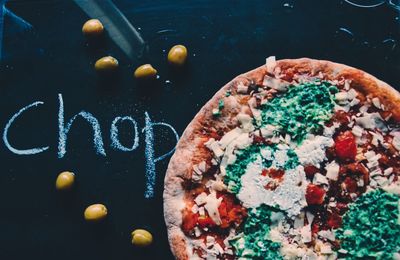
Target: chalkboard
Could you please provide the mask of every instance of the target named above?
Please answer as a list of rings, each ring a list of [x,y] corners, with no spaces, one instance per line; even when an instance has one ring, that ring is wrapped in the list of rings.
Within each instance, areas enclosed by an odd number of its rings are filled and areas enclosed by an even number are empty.
[[[155,163],[155,183],[153,197],[146,198],[146,146],[146,123],[169,123],[180,135],[203,104],[225,83],[237,75],[263,64],[267,56],[274,55],[278,58],[308,57],[336,61],[363,69],[400,89],[400,10],[396,1],[352,1],[328,0],[220,1],[198,0],[186,1],[156,0],[148,1],[114,0],[115,5],[138,31],[146,42],[148,49],[140,59],[128,58],[113,41],[106,37],[99,43],[88,43],[81,33],[82,24],[90,17],[71,0],[3,1],[0,14],[0,37],[2,49],[0,75],[0,124],[2,132],[13,116],[24,107],[35,104],[24,111],[9,125],[7,137],[11,146],[18,149],[49,148],[33,155],[17,154],[9,149],[3,139],[0,145],[0,259],[174,259],[169,249],[163,215],[163,179],[170,156]],[[98,122],[104,150],[99,152],[93,145],[93,129],[86,119],[76,118],[69,131],[65,154],[59,155],[59,116],[61,98],[65,123],[81,111],[89,112]],[[173,148],[176,142],[172,128],[154,124],[154,158],[164,154]],[[98,58],[111,54],[119,60],[120,68],[114,80],[104,81],[92,68]],[[185,44],[189,52],[188,64],[180,71],[174,71],[167,65],[166,58],[169,48],[176,44]],[[86,223],[83,218],[83,209],[92,203],[103,203],[108,207],[109,215],[105,222],[94,225]],[[133,70],[142,63],[151,63],[158,71],[159,78],[151,84],[139,84],[133,77]],[[57,174],[66,170],[74,171],[77,177],[77,185],[73,191],[65,194],[56,191],[54,185]],[[146,228],[154,234],[154,244],[148,248],[136,248],[131,245],[130,232],[136,228]],[[130,151],[122,151],[114,148],[110,136],[115,117],[132,117],[118,122],[118,139],[124,147],[134,147],[137,133],[138,147]],[[359,7],[360,2],[371,7]]]

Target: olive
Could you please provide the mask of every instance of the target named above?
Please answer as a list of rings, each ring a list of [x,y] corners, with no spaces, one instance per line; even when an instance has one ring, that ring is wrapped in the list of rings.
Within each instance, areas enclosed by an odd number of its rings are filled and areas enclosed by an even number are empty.
[[[112,71],[118,68],[118,60],[111,56],[106,56],[96,61],[95,65],[95,69],[100,72]]]
[[[99,221],[103,219],[107,216],[107,208],[102,204],[94,204],[87,207],[84,212],[84,216],[85,220],[93,222]]]
[[[174,45],[170,50],[168,54],[168,60],[170,64],[177,65],[183,65],[185,62],[187,58],[187,49],[185,46],[181,45]]]
[[[156,76],[157,72],[157,70],[153,68],[151,64],[145,64],[140,66],[135,70],[134,75],[134,77],[139,79],[140,78],[151,78]]]
[[[73,186],[75,178],[75,174],[73,172],[65,171],[59,174],[56,180],[56,189],[59,190],[67,190],[71,188]]]
[[[97,19],[91,19],[84,23],[84,24],[82,28],[82,31],[85,36],[98,36],[102,34],[104,30],[104,27],[102,23]]]
[[[143,247],[149,246],[152,242],[153,241],[153,237],[151,233],[146,230],[142,229],[136,229],[131,233],[132,237],[132,244],[136,246]]]

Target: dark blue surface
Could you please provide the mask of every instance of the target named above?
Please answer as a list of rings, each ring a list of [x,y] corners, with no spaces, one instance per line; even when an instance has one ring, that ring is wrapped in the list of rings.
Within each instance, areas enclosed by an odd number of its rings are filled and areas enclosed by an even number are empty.
[[[153,120],[169,122],[181,134],[201,106],[224,84],[238,74],[263,64],[266,56],[275,55],[279,58],[311,57],[344,63],[367,71],[399,89],[400,85],[400,12],[387,4],[371,9],[356,8],[341,0],[257,1],[149,1],[115,0],[115,3],[148,42],[149,51],[140,62],[131,62],[109,39],[97,46],[87,45],[81,33],[81,26],[89,17],[70,0],[48,1],[9,1],[7,8],[33,25],[30,31],[17,30],[14,22],[5,16],[3,58],[0,73],[0,130],[4,127],[10,117],[22,107],[39,100],[45,102],[43,106],[26,114],[11,129],[10,138],[15,146],[28,148],[47,145],[51,148],[43,153],[31,156],[18,156],[11,153],[1,142],[0,149],[1,172],[0,177],[0,259],[172,259],[167,240],[163,217],[162,201],[163,179],[168,160],[157,163],[157,181],[155,199],[145,199],[144,134],[140,134],[140,147],[132,152],[121,152],[110,149],[109,130],[113,117],[129,115],[137,120],[140,128],[144,127],[144,112],[148,111]],[[91,130],[84,121],[77,122],[71,130],[66,157],[57,160],[57,133],[58,92],[63,94],[66,118],[70,118],[83,109],[95,115],[101,124],[107,157],[98,156],[93,150]],[[117,80],[111,84],[103,83],[93,69],[94,62],[103,55],[112,55],[119,59],[121,67]],[[169,48],[177,43],[186,45],[189,50],[189,60],[184,72],[176,74],[167,67],[166,56]],[[151,63],[159,70],[160,80],[149,89],[137,84],[132,75],[136,66],[147,62]],[[110,214],[106,222],[99,225],[87,225],[82,216],[85,206],[98,202],[106,204]],[[77,175],[77,188],[70,194],[58,194],[53,187],[58,172],[72,169]],[[142,227],[149,229],[154,234],[155,244],[147,249],[136,249],[130,245],[130,231]],[[156,154],[164,154],[174,145],[172,133],[156,130]],[[131,144],[132,128],[128,125],[120,130],[126,145]]]

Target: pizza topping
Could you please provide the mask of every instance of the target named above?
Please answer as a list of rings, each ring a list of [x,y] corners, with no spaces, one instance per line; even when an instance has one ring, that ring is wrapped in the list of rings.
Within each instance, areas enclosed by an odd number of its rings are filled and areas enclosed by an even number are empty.
[[[278,127],[278,131],[289,134],[293,140],[300,141],[304,139],[308,133],[312,133],[322,129],[323,123],[327,121],[331,118],[334,105],[334,98],[330,91],[335,91],[337,88],[326,83],[321,83],[321,85],[317,85],[310,83],[306,83],[298,86],[290,86],[287,92],[274,98],[269,102],[261,106],[262,114],[262,125],[273,125]]]
[[[380,190],[375,190],[367,193],[350,205],[349,210],[343,217],[343,227],[336,230],[336,235],[341,242],[341,247],[346,251],[349,258],[368,258],[391,259],[394,253],[398,253],[400,246],[400,225],[398,221],[399,215],[399,199],[398,195],[393,194]]]
[[[237,257],[241,259],[245,258],[252,259],[283,259],[279,252],[280,244],[271,240],[270,237],[271,225],[273,225],[272,215],[277,213],[277,210],[266,206],[262,206],[258,208],[250,210],[249,215],[243,226],[243,232],[239,234],[233,239],[230,242],[235,249]]]
[[[367,236],[382,238],[383,243],[398,243],[392,248],[400,249],[400,242],[389,241],[386,235],[367,223],[368,219],[361,217],[356,225],[356,218],[349,225],[354,209],[368,211],[365,215],[375,214],[366,205],[371,205],[384,211],[392,207],[391,203],[386,206],[379,206],[370,201],[364,205],[362,201],[378,187],[400,194],[400,185],[393,185],[400,173],[400,164],[397,157],[400,150],[400,133],[392,125],[388,127],[376,109],[384,109],[378,98],[369,99],[350,87],[350,81],[342,79],[329,82],[320,81],[310,82],[309,75],[287,74],[274,78],[274,73],[280,73],[275,61],[271,60],[267,68],[271,73],[264,77],[263,86],[238,84],[236,92],[249,95],[242,97],[242,110],[236,117],[238,125],[224,134],[217,132],[204,144],[213,154],[212,165],[207,168],[208,160],[193,166],[192,182],[201,187],[192,196],[192,206],[183,212],[182,230],[190,237],[197,237],[193,251],[202,258],[213,259],[291,259],[305,257],[312,259],[342,256],[367,257],[393,256],[394,249],[386,255],[372,246],[375,240]],[[371,246],[356,245],[358,236],[363,236]],[[399,205],[396,201],[397,211],[395,221],[400,226]],[[218,113],[224,107],[223,100],[219,100]],[[282,79],[301,83],[292,85]],[[325,75],[321,74],[316,76],[323,80]],[[395,234],[397,226],[390,226]],[[388,135],[388,129],[394,129]]]
[[[239,82],[239,83],[237,87],[237,92],[241,94],[247,94],[248,92],[248,86],[246,86],[242,83],[244,82]]]
[[[400,135],[397,135],[393,137],[392,142],[393,147],[399,151],[400,151]]]
[[[338,135],[335,140],[335,151],[338,158],[344,161],[352,161],[354,160],[357,153],[357,146],[356,144],[354,135],[349,130]]]
[[[215,157],[219,158],[220,157],[224,154],[224,152],[221,148],[218,142],[214,138],[210,138],[204,145],[213,152]]]
[[[204,198],[205,205],[204,206],[204,207],[207,211],[211,219],[218,225],[222,224],[221,223],[221,221],[219,213],[218,208],[222,200],[222,198],[217,198],[216,193],[217,192],[211,192],[208,196]]]
[[[379,99],[380,98],[375,97],[372,99],[372,103],[376,108],[381,109],[382,107],[381,108],[381,103]]]
[[[253,119],[248,115],[243,113],[241,113],[237,115],[237,118],[240,123],[242,128],[244,132],[250,132],[254,130],[254,127],[252,123]]]
[[[334,161],[331,162],[325,166],[326,173],[326,177],[331,180],[336,181],[338,180],[339,170],[339,165]]]
[[[313,165],[319,167],[321,162],[326,159],[325,152],[326,148],[332,146],[334,143],[332,138],[323,136],[310,136],[308,139],[304,140],[302,144],[295,149],[295,151],[299,159],[299,162],[303,165]]]
[[[201,181],[203,177],[203,173],[206,172],[206,163],[207,162],[203,161],[202,162],[198,164],[193,166],[192,179],[193,182],[197,183],[201,182]]]
[[[326,193],[326,191],[321,187],[317,185],[311,184],[310,183],[307,187],[306,193],[305,197],[308,205],[321,205],[324,201]]]
[[[271,56],[267,58],[266,59],[266,64],[267,72],[271,74],[273,74],[277,63],[276,64],[276,60],[275,56]]]
[[[265,86],[271,88],[278,91],[283,92],[287,91],[289,84],[289,83],[276,78],[271,77],[267,75],[264,77],[263,84]]]

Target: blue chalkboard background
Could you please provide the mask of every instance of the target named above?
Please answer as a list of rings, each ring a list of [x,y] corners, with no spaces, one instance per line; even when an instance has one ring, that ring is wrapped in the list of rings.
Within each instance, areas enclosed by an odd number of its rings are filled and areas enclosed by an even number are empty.
[[[266,56],[275,55],[279,58],[307,57],[331,60],[362,68],[400,90],[400,12],[395,1],[365,1],[369,4],[384,3],[374,8],[361,8],[339,0],[310,0],[188,1],[154,0],[150,1],[118,0],[113,1],[126,17],[139,31],[150,48],[142,59],[133,61],[127,58],[113,42],[107,39],[96,45],[88,44],[81,33],[81,26],[89,17],[71,0],[16,0],[5,3],[8,10],[32,25],[30,29],[8,14],[4,16],[0,78],[0,129],[4,128],[11,116],[23,107],[36,101],[43,101],[43,105],[21,116],[10,129],[9,139],[15,147],[24,148],[50,146],[46,152],[29,156],[12,154],[1,141],[0,151],[0,259],[172,259],[164,224],[162,202],[163,180],[169,157],[156,164],[157,174],[154,199],[144,199],[145,181],[145,135],[140,132],[138,149],[131,152],[116,151],[110,147],[110,124],[116,116],[131,116],[137,121],[140,129],[144,127],[145,111],[156,122],[168,122],[181,134],[201,106],[225,83],[238,74],[263,64]],[[59,92],[63,96],[66,119],[83,110],[91,112],[100,122],[107,157],[100,156],[94,152],[91,127],[83,120],[76,120],[68,136],[67,152],[61,160],[57,156],[58,134],[57,118]],[[95,60],[106,55],[111,55],[120,60],[120,70],[115,80],[103,82],[93,70]],[[166,58],[169,48],[176,44],[185,44],[189,51],[189,61],[183,72],[175,73],[168,68]],[[134,68],[142,63],[150,63],[158,69],[160,77],[155,84],[148,86],[139,85],[133,78]],[[93,203],[104,203],[109,208],[109,218],[99,225],[90,225],[83,220],[83,209]],[[166,153],[175,145],[174,135],[167,128],[157,127],[155,131],[155,154],[160,155]],[[56,176],[66,169],[77,174],[77,184],[73,192],[66,194],[57,193],[54,186]],[[154,243],[150,248],[136,249],[130,243],[130,232],[136,228],[146,228],[154,234]],[[122,124],[120,128],[121,142],[132,146],[133,125]]]

